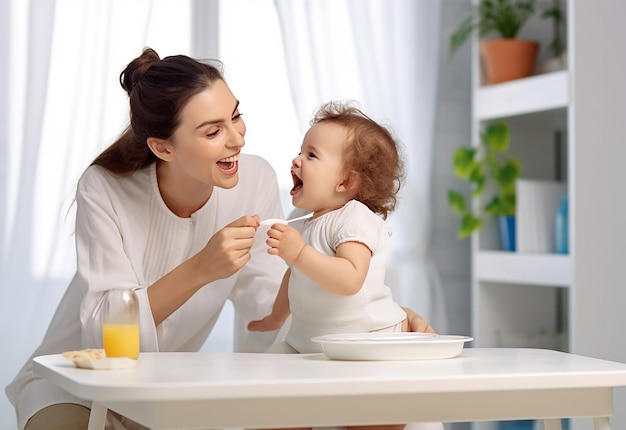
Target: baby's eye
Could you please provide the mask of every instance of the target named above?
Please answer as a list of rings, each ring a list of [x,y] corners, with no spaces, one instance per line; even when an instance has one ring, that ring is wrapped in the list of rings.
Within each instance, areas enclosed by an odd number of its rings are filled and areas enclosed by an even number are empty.
[[[308,155],[309,158],[317,158],[317,157],[313,152],[309,152]]]

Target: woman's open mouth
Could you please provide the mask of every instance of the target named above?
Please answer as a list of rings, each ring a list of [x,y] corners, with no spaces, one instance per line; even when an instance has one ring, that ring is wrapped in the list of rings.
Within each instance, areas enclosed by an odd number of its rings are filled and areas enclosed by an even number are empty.
[[[303,183],[301,179],[292,171],[291,173],[294,186],[293,187],[290,192],[291,197],[292,196],[298,193],[302,187]]]
[[[217,162],[217,165],[222,172],[226,174],[232,174],[236,172],[238,166],[239,154],[232,156],[222,159]]]

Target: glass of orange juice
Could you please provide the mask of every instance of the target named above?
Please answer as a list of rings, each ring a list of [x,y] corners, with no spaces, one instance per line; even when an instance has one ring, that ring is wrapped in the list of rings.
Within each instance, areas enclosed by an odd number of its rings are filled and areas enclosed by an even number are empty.
[[[140,347],[140,340],[138,302],[136,294],[131,289],[111,289],[106,294],[102,317],[102,328],[103,346],[107,357],[127,357],[133,359],[138,359]]]

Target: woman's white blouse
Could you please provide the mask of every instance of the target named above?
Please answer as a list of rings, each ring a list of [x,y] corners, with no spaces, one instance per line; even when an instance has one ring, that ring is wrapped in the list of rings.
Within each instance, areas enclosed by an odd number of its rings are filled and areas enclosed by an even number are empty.
[[[90,166],[79,180],[76,196],[76,229],[77,271],[58,307],[43,341],[33,356],[57,353],[69,350],[102,347],[99,301],[106,291],[113,288],[133,288],[138,295],[140,304],[141,351],[198,351],[210,333],[226,300],[231,300],[237,313],[247,320],[258,319],[270,312],[285,266],[280,257],[268,255],[264,237],[256,238],[250,261],[234,275],[208,284],[195,293],[188,301],[157,327],[154,323],[147,295],[147,287],[203,248],[214,233],[241,216],[258,214],[261,219],[283,217],[275,173],[266,161],[256,156],[242,155],[239,164],[239,184],[231,189],[215,188],[209,201],[189,218],[181,218],[173,214],[164,204],[157,185],[155,164],[127,176],[114,175],[100,167]],[[63,401],[55,390],[35,389],[42,380],[33,375],[30,358],[15,379],[6,389],[7,395],[16,407],[21,428],[30,415],[47,405]]]

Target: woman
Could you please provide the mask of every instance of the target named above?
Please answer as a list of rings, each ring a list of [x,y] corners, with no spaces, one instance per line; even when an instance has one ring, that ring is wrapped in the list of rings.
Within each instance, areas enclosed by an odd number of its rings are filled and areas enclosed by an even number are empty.
[[[215,323],[226,300],[231,300],[237,312],[246,320],[258,319],[270,311],[285,267],[281,260],[267,254],[263,241],[253,242],[260,219],[282,217],[275,174],[267,162],[259,157],[241,154],[246,129],[236,99],[216,68],[184,56],[171,56],[161,60],[154,50],[147,48],[127,66],[120,75],[120,83],[130,98],[130,127],[86,169],[79,181],[76,196],[76,230],[77,271],[61,301],[43,341],[33,356],[100,346],[102,342],[99,304],[106,291],[112,288],[132,288],[139,297],[141,351],[197,351],[203,344]],[[75,397],[34,375],[30,359],[5,391],[16,409],[19,428],[29,430],[87,428],[90,403]],[[107,429],[134,429],[143,427],[109,410],[107,418]],[[409,311],[413,330],[430,330],[428,324],[418,315]]]

